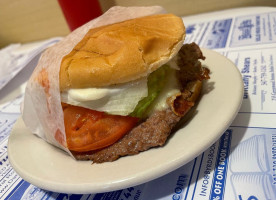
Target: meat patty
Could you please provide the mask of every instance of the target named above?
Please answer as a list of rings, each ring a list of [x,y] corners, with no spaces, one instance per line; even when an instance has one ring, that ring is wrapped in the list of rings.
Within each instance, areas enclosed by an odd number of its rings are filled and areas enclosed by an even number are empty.
[[[153,114],[144,122],[139,125],[133,129],[120,140],[114,144],[108,147],[98,151],[81,153],[73,153],[76,159],[81,160],[91,160],[95,163],[100,163],[109,161],[113,161],[123,156],[130,155],[138,154],[139,152],[147,150],[152,147],[160,146],[164,145],[173,127],[178,123],[181,118],[173,113],[171,109],[167,109],[163,111],[158,111]]]
[[[153,147],[162,146],[164,145],[173,128],[180,120],[182,116],[177,115],[173,112],[171,108],[161,111],[157,111],[152,114],[147,120],[143,122],[133,129],[122,138],[118,141],[110,146],[100,150],[87,152],[71,152],[77,160],[91,160],[95,163],[101,163],[116,160],[122,156],[138,154],[138,153],[149,149]],[[209,78],[209,70],[201,66],[201,64],[197,59],[205,59],[200,50],[198,46],[194,43],[190,44],[187,44],[182,47],[179,53],[178,65],[180,68],[179,76],[178,78],[182,85],[182,103],[192,95],[191,91],[187,91],[186,86],[190,83],[197,80],[201,81]]]

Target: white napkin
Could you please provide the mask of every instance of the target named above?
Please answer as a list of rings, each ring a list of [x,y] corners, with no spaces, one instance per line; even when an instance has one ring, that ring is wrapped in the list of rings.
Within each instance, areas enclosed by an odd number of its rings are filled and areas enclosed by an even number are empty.
[[[43,41],[26,44],[12,44],[0,50],[0,90],[19,73],[34,57],[40,53],[45,49],[55,43],[62,39],[60,38],[53,38]]]

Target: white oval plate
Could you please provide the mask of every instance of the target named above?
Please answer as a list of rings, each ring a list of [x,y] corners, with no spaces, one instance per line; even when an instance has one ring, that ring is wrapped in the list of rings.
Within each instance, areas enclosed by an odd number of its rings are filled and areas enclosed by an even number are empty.
[[[202,63],[208,66],[211,71],[211,79],[204,84],[203,93],[200,101],[194,110],[192,118],[182,127],[172,135],[164,147],[160,148],[155,148],[137,155],[124,157],[114,162],[99,164],[92,164],[88,161],[76,161],[64,152],[45,142],[41,139],[31,133],[25,126],[21,118],[17,122],[14,127],[9,138],[8,147],[8,154],[10,163],[18,174],[25,180],[40,188],[52,191],[66,193],[94,193],[111,191],[125,188],[147,182],[170,172],[187,163],[204,151],[221,136],[231,123],[239,110],[242,101],[243,93],[243,83],[240,73],[235,65],[227,59],[214,51],[203,49],[206,60]]]

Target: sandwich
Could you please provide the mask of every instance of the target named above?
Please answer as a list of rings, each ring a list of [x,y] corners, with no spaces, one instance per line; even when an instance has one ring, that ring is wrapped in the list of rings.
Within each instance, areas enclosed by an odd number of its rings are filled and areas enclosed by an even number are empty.
[[[47,132],[42,137],[47,141],[65,150],[77,160],[90,160],[94,163],[100,163],[114,161],[124,156],[137,154],[146,150],[164,145],[174,128],[196,103],[199,99],[203,81],[209,79],[209,70],[201,65],[199,59],[205,59],[199,47],[194,43],[183,45],[185,37],[185,28],[182,19],[172,14],[154,14],[88,29],[84,35],[74,45],[71,49],[56,58],[50,55],[59,54],[59,50],[68,44],[63,43],[53,46],[51,52],[46,54],[39,62],[42,67],[36,69],[29,87],[33,89],[26,92],[26,98],[44,105],[43,111],[38,113],[40,105],[32,104],[37,106],[32,113],[25,110],[25,119],[30,119],[29,113],[37,114],[41,128],[36,128],[33,132]],[[57,74],[46,68],[48,64],[52,59],[57,60],[59,69]],[[44,101],[32,95],[34,88],[44,97]],[[30,124],[29,120],[25,120],[26,125]],[[44,115],[43,119],[39,115]]]

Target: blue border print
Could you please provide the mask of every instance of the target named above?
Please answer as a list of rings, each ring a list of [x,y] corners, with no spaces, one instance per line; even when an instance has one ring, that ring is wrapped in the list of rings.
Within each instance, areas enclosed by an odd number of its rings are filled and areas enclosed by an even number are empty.
[[[227,175],[228,163],[230,151],[232,134],[232,129],[227,129],[220,139],[219,147],[218,148],[216,165],[215,167],[213,180],[211,188],[210,196],[209,200],[219,200],[223,199],[225,188],[225,184]]]
[[[123,190],[120,190],[111,192],[103,193],[99,193],[94,196],[93,200],[118,200]]]
[[[9,199],[10,200],[16,200],[21,199],[24,193],[30,185],[31,184],[23,180],[21,180],[14,188],[5,199],[5,200]]]

